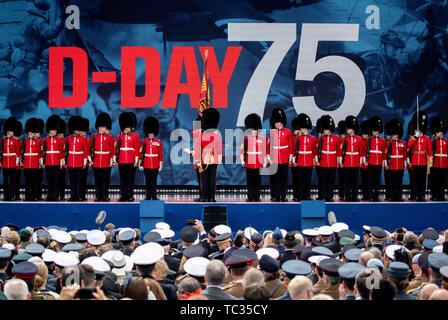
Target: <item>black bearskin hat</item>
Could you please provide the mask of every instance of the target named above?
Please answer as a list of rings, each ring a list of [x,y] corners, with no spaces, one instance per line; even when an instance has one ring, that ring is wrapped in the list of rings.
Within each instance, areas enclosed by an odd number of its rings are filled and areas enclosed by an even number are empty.
[[[68,126],[69,134],[75,133],[73,132],[75,131],[81,131],[82,127],[81,120],[82,122],[82,118],[79,116],[71,116],[68,121]]]
[[[132,117],[133,124],[132,129],[135,130],[133,129],[137,128],[138,122],[136,114],[133,112],[129,112]]]
[[[66,124],[65,120],[61,119],[59,123],[59,126],[57,130],[57,134],[62,134],[66,135],[67,128],[67,124]]]
[[[40,126],[39,119],[33,117],[33,118],[28,119],[25,124],[25,130],[27,133],[31,132],[32,133],[38,133],[40,128]]]
[[[333,118],[329,115],[323,115],[320,119],[320,124],[322,132],[324,131],[322,130],[329,130],[332,132],[334,132],[335,128],[335,122]],[[339,128],[339,123],[338,126]]]
[[[81,118],[81,127],[80,131],[85,132],[89,132],[89,129],[90,123],[89,119],[85,118]]]
[[[417,127],[420,131],[420,132],[424,133],[427,131],[428,127],[428,115],[423,111],[419,111],[418,119],[418,123],[417,120],[417,112],[415,112],[412,118],[412,123],[416,126],[412,128],[417,131]],[[417,122],[418,124],[420,126],[417,126]]]
[[[369,118],[370,127],[371,131],[377,131],[380,133],[384,132],[383,131],[383,124],[382,119],[376,116]]]
[[[13,132],[16,130],[17,124],[17,119],[13,117],[9,117],[5,122],[3,128],[4,136],[9,131]]]
[[[275,128],[275,123],[279,122],[283,124],[283,126],[286,126],[287,122],[286,114],[285,113],[282,109],[278,108],[274,108],[276,109],[272,110],[270,118],[270,122],[271,128]]]
[[[346,117],[345,121],[345,125],[346,129],[352,129],[356,132],[358,131],[359,123],[356,117],[351,115],[350,115]]]
[[[215,129],[218,127],[219,122],[220,118],[220,114],[218,110],[214,108],[206,108],[202,113],[202,119],[201,124],[202,130]]]
[[[432,119],[431,124],[431,133],[436,134],[434,133],[441,132],[444,134],[446,133],[446,127],[443,120],[439,117],[436,117]]]
[[[98,130],[99,127],[105,127],[109,130],[111,130],[112,126],[112,120],[109,114],[105,113],[106,112],[102,112],[97,116],[95,124],[95,128]]]
[[[46,132],[48,133],[52,130],[58,130],[61,119],[59,115],[52,115],[47,119],[46,126]]]
[[[305,128],[307,129],[311,129],[312,127],[312,122],[309,116],[303,113],[302,113],[297,116],[298,125],[299,129]]]
[[[364,135],[369,135],[370,133],[370,122],[367,120],[363,120],[365,121],[362,121],[360,126],[361,128],[361,135],[366,134]]]
[[[339,135],[344,134],[346,134],[346,125],[344,120],[342,120],[338,122],[338,127],[337,125],[338,133]]]
[[[16,125],[14,132],[14,136],[16,137],[20,137],[22,135],[23,127],[22,123],[19,120],[18,122],[17,120]]]
[[[124,112],[120,114],[119,119],[119,123],[121,131],[124,131],[126,127],[127,128],[134,128],[134,119],[131,113],[129,112]]]
[[[391,136],[394,135],[398,135],[400,139],[403,135],[403,127],[401,122],[397,119],[391,119],[387,124],[387,130],[388,130],[387,134]]]
[[[244,123],[245,123],[246,130],[252,129],[255,130],[260,130],[262,127],[262,122],[260,116],[257,114],[253,113],[246,116]]]
[[[159,131],[159,122],[155,117],[149,116],[151,117],[147,117],[144,122],[144,130],[145,136],[152,133],[152,134],[157,135],[158,135]]]

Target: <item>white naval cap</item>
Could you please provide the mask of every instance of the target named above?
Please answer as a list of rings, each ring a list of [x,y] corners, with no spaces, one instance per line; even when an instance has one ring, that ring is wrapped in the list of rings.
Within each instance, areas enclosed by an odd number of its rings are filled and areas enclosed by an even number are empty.
[[[11,251],[15,250],[15,246],[13,244],[9,243],[6,243],[2,245],[2,249],[3,248],[7,249]]]
[[[305,229],[301,231],[304,236],[311,237],[315,237],[319,235],[319,234],[318,230],[314,229]]]
[[[85,259],[81,262],[81,265],[90,265],[95,271],[96,272],[100,272],[104,273],[110,271],[110,267],[108,263],[103,259],[97,256],[92,256]]]
[[[215,226],[213,229],[217,235],[219,235],[227,233],[231,233],[232,231],[230,227],[226,225],[222,224]]]
[[[185,272],[190,275],[193,276],[197,277],[201,277],[205,276],[206,270],[207,267],[210,262],[211,261],[203,257],[194,257],[189,259],[185,262],[185,263],[183,267]]]
[[[317,229],[319,235],[324,236],[331,236],[333,233],[333,231],[331,227],[327,225],[323,226],[322,226],[318,228],[318,231]]]
[[[52,229],[49,230],[49,231],[52,237],[52,239],[59,243],[63,244],[67,244],[71,242],[72,240],[72,238],[70,234],[64,231]],[[54,234],[51,234],[52,233]]]
[[[443,253],[443,245],[437,245],[439,246],[435,246],[432,250],[433,253]]]
[[[270,248],[269,247],[265,248],[262,248],[256,251],[257,257],[260,260],[263,255],[267,255],[276,260],[279,258],[279,254],[280,255],[278,250],[274,248]]]
[[[404,247],[405,246],[399,245],[397,245],[393,244],[386,247],[385,252],[387,257],[393,260],[395,260],[395,251],[400,249],[403,248],[407,251],[409,250]]]
[[[244,234],[245,238],[248,238],[246,239],[251,240],[251,236],[254,234],[258,233],[259,232],[255,229],[251,227],[246,227],[244,230]]]
[[[127,231],[129,231],[133,233],[134,234],[134,238],[135,238],[136,234],[135,230],[131,228],[127,227],[123,227],[125,228],[121,228],[118,233],[118,235],[120,235]]]
[[[78,265],[79,261],[78,259],[71,254],[70,254],[66,252],[57,252],[55,256],[54,257],[54,263],[58,266],[62,268],[72,266]]]
[[[338,222],[331,225],[331,230],[332,228],[333,233],[338,233],[343,230],[349,230],[349,226],[346,224],[342,222]]]
[[[287,233],[287,230],[283,229],[280,229],[280,231],[282,235],[282,236],[284,239]]]
[[[366,231],[370,231],[371,227],[372,226],[364,225],[363,226],[363,230]]]
[[[103,259],[110,262],[113,265],[112,270],[113,273],[118,276],[125,276],[128,272],[132,271],[134,265],[130,257],[117,250],[111,250],[106,252],[100,257]]]
[[[151,242],[137,247],[131,255],[132,262],[136,265],[150,265],[154,264],[158,261],[163,258],[164,254],[164,249],[159,243]]]
[[[355,234],[355,238],[354,239],[355,241],[359,241],[360,240],[360,236],[357,234]]]
[[[92,230],[87,233],[87,242],[92,245],[97,246],[104,244],[106,241],[106,236],[103,231],[94,229],[96,230]]]
[[[43,261],[47,263],[51,263],[55,261],[55,258],[57,253],[54,251],[50,249],[45,249],[44,254],[43,252],[42,257]]]
[[[330,257],[322,255],[316,255],[312,256],[308,258],[308,262],[316,264],[318,267],[320,263],[320,262],[326,259],[329,259]]]
[[[170,239],[170,238],[174,237],[175,233],[173,230],[167,229],[152,229],[151,232],[155,232],[159,234],[160,235],[162,239]]]
[[[155,224],[155,228],[158,229],[167,230],[171,229],[169,224],[164,222],[159,222]]]

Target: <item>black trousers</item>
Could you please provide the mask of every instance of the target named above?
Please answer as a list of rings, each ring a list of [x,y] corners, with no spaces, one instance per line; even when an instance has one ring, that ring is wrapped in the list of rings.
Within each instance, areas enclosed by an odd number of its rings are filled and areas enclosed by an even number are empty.
[[[299,199],[300,201],[300,189],[299,185],[300,183],[299,178],[300,176],[298,167],[291,167],[292,183],[293,198]]]
[[[195,170],[198,183],[199,194],[199,198],[202,199],[204,198],[204,193],[201,183],[201,174],[198,168],[196,169]]]
[[[55,201],[58,200],[59,196],[59,183],[58,185],[60,166],[47,166],[45,167],[47,182],[47,200],[51,201]]]
[[[348,202],[349,201],[357,201],[357,183],[359,168],[353,168],[347,167],[343,169],[344,173],[345,197]]]
[[[276,200],[281,200],[286,198],[287,190],[288,171],[289,167],[288,164],[278,164],[277,166],[277,170],[274,175],[273,173],[270,177],[271,197],[272,198]]]
[[[404,170],[388,170],[384,172],[389,176],[388,183],[389,181],[390,199],[392,201],[402,201],[402,194],[403,180]]]
[[[4,200],[6,201],[10,201],[14,199],[15,181],[15,175],[16,169],[14,168],[2,168],[3,176],[3,180]]]
[[[343,200],[345,197],[346,196],[345,191],[345,179],[344,168],[339,168],[337,169],[338,175],[338,194],[340,199]]]
[[[20,195],[20,185],[21,181],[22,169],[16,169],[15,177],[15,181],[14,192],[15,200],[21,200]]]
[[[426,170],[427,170],[426,166],[413,166],[412,170],[413,172],[413,188],[416,199],[417,200],[423,200],[425,196],[426,190]]]
[[[445,199],[445,190],[446,180],[448,169],[442,168],[433,168],[435,167],[431,168],[431,188],[433,200],[438,201],[444,201]]]
[[[218,165],[216,164],[210,164],[200,175],[201,181],[201,185],[203,189],[203,198],[206,200],[215,200],[216,186],[216,178]]]
[[[157,168],[155,169],[144,169],[144,172],[146,184],[146,199],[149,200],[157,200],[157,180],[159,169]]]
[[[93,169],[94,175],[95,191],[96,199],[102,201],[104,201],[109,198],[109,192],[110,180],[111,168],[95,168]]]
[[[135,174],[135,168],[133,164],[120,164],[119,167],[120,182],[120,186],[121,200],[129,200],[133,198],[134,196]]]
[[[380,180],[381,178],[382,166],[378,165],[369,165],[367,171],[368,169],[368,198],[374,201],[378,201],[379,195]]]
[[[261,182],[260,169],[256,169],[246,168],[247,191],[247,196],[248,200],[252,200],[259,201],[260,199]]]
[[[38,182],[37,191],[37,195],[36,193],[37,200],[43,200],[43,195],[42,197],[43,189],[43,178],[44,174],[43,170],[38,170],[37,173],[37,184]]]
[[[336,168],[334,167],[326,168],[328,167],[319,167],[317,168],[318,176],[319,194],[321,195],[321,198],[328,202],[333,200],[334,193],[334,189],[336,173]]]
[[[24,173],[25,181],[25,200],[28,201],[35,201],[39,199],[38,196],[38,191],[40,180],[39,182],[40,177],[39,173],[40,169],[23,169]]]
[[[384,170],[385,189],[385,199],[386,201],[391,200],[392,196],[391,187],[390,174],[389,174],[391,170]]]
[[[81,200],[85,200],[86,199],[87,189],[88,170],[88,169],[86,166],[86,168],[82,170],[81,187],[81,191],[80,196]]]
[[[369,193],[370,193],[368,188],[369,184],[369,172],[368,168],[362,168],[360,169],[361,181],[361,186],[362,196],[363,200],[367,200],[369,197]]]
[[[414,200],[416,197],[416,195],[414,187],[414,173],[412,169],[410,170],[408,170],[410,185],[410,196],[409,200]]]
[[[66,188],[65,182],[66,172],[66,168],[63,168],[59,170],[58,177],[58,199],[60,200],[64,200],[65,198],[65,186]]]
[[[297,176],[299,183],[298,182],[299,194],[299,199],[302,200],[310,200],[310,193],[311,183],[312,173],[313,167],[298,167],[298,178]]]
[[[69,168],[68,170],[69,174],[70,186],[71,196],[70,200],[73,201],[79,201],[81,196],[82,180],[82,173],[83,169],[81,168]]]

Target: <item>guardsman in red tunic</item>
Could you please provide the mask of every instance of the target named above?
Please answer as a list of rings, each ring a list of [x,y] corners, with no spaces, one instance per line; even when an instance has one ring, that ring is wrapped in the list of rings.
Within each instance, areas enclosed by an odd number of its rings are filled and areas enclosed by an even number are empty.
[[[15,176],[14,181],[15,181],[14,186],[14,200],[19,201],[21,200],[20,193],[21,174],[22,172],[22,165],[20,162],[20,155],[18,161],[19,162],[16,168]],[[16,129],[14,131],[14,140],[15,138],[17,143],[20,147],[20,151],[22,148],[22,142],[20,138],[21,134],[22,136],[23,127],[22,123],[19,121],[17,121]]]
[[[3,190],[4,194],[3,201],[14,201],[15,180],[16,168],[20,162],[21,145],[20,141],[14,137],[14,133],[18,125],[18,121],[13,117],[11,117],[6,120],[3,128],[4,130],[4,136],[0,143],[0,164],[2,169],[3,177]]]
[[[64,140],[57,136],[57,131],[59,127],[60,117],[57,115],[52,115],[47,119],[46,128],[48,135],[43,141],[43,155],[44,167],[46,172],[47,182],[47,201],[57,201],[59,197],[58,182],[61,168],[64,164]]]
[[[371,137],[369,138],[365,147],[366,153],[365,157],[368,168],[368,188],[369,200],[375,202],[379,200],[379,191],[381,175],[382,169],[385,164],[386,156],[387,142],[379,136],[383,131],[383,124],[380,118],[375,116],[370,118],[369,121],[371,133]]]
[[[285,128],[287,121],[285,112],[281,108],[276,108],[271,112],[270,122],[271,128],[269,144],[270,150],[270,166],[274,172],[270,174],[271,196],[271,201],[277,202],[281,201],[286,203],[288,201],[286,196],[287,194],[288,170],[290,163],[292,166],[293,154],[293,141],[292,130]]]
[[[136,127],[135,120],[131,112],[125,112],[120,115],[119,120],[120,128],[122,132],[116,139],[116,161],[119,167],[120,181],[120,191],[121,195],[119,201],[123,202],[126,201],[135,201],[134,195],[135,173],[135,169],[138,165],[140,146],[140,136],[131,130]]]
[[[66,150],[65,151],[66,141],[66,122],[62,119],[60,119],[59,124],[59,126],[57,130],[57,136],[63,141],[64,149],[64,156],[62,160],[63,165],[59,171],[58,178],[58,185],[57,190],[58,194],[57,196],[58,200],[65,200],[65,180],[67,168],[66,170],[65,156]]]
[[[37,200],[42,201],[43,201],[43,180],[44,172],[43,167],[44,169],[43,160],[44,160],[42,156],[42,158],[42,162],[40,168],[41,170],[38,171],[38,181],[37,196]],[[36,136],[36,138],[40,140],[41,145],[43,148],[43,139],[42,137],[44,133],[45,129],[45,123],[42,119],[38,118],[39,124],[39,131]]]
[[[293,197],[292,201],[296,202],[300,201],[299,179],[299,174],[298,172],[299,170],[292,162],[291,167],[292,187]],[[298,120],[295,116],[291,122],[292,131],[293,135],[293,143],[296,143],[296,137],[300,135],[300,131],[298,125]],[[294,144],[294,146],[294,156],[295,156],[296,149]]]
[[[338,194],[340,202],[345,200],[345,181],[344,168],[340,165],[338,163],[338,170],[337,168],[338,178]],[[345,122],[346,121],[342,120],[338,122],[338,133],[340,144],[338,152],[342,157],[342,154],[343,142],[346,136],[346,129]]]
[[[157,182],[158,172],[162,170],[163,164],[163,148],[162,143],[159,139],[155,138],[158,134],[159,130],[159,123],[157,119],[153,117],[147,117],[144,122],[144,131],[146,138],[143,142],[140,153],[141,153],[141,159],[139,164],[140,170],[144,170],[146,185],[146,200],[158,200],[157,195]]]
[[[334,190],[336,174],[336,170],[338,163],[338,159],[340,156],[340,141],[339,137],[333,134],[335,127],[335,123],[332,117],[328,115],[325,115],[320,118],[318,129],[321,131],[321,135],[318,139],[317,144],[317,154],[315,158],[315,164],[318,172],[318,176],[319,200],[324,200],[328,202],[333,202]]]
[[[81,201],[82,183],[82,172],[87,166],[88,161],[90,157],[88,147],[88,142],[85,136],[81,136],[82,124],[82,118],[79,116],[72,116],[69,120],[68,124],[69,130],[72,134],[67,137],[65,149],[66,154],[65,158],[65,162],[68,169],[70,181],[71,195],[70,201]]]
[[[309,131],[312,127],[312,123],[310,117],[307,115],[302,113],[297,116],[297,121],[300,132],[295,138],[294,143],[294,147],[293,166],[297,168],[298,177],[296,178],[298,181],[299,197],[297,201],[310,200],[310,193],[312,173],[313,167],[315,163],[315,157],[317,153],[317,142],[316,138],[310,135]]]
[[[110,116],[106,113],[103,112],[98,115],[95,123],[95,127],[98,132],[93,134],[90,139],[90,152],[94,176],[95,190],[95,201],[110,201],[109,192],[111,169],[114,161],[115,153],[115,142],[112,136],[106,131],[110,131],[112,126],[112,121]]]
[[[258,134],[262,127],[261,119],[259,115],[255,114],[249,114],[245,119],[246,134],[240,149],[240,158],[242,165],[246,168],[247,191],[247,202],[260,202],[261,184],[261,180],[260,169],[267,166],[267,153],[268,151],[266,138]]]
[[[428,126],[428,118],[425,112],[420,112],[417,120],[417,114],[414,114],[412,121],[409,125],[411,125],[413,129],[413,136],[411,136],[408,142],[408,152],[410,157],[409,161],[410,165],[408,166],[412,169],[413,175],[413,187],[416,199],[416,201],[425,201],[425,195],[427,187],[426,174],[427,176],[427,165],[431,166],[433,153],[432,150],[432,144],[430,138],[424,134]]]
[[[368,165],[366,160],[365,162],[361,163],[360,169],[361,183],[362,200],[366,202],[369,198],[368,181]],[[370,124],[368,120],[363,120],[360,125],[361,129],[361,135],[363,147],[363,150],[366,150],[369,139],[370,131]],[[364,157],[366,156],[365,154]]]
[[[432,121],[432,132],[434,135],[434,139],[432,143],[433,149],[433,164],[431,170],[431,180],[432,200],[437,201],[445,201],[445,189],[448,167],[448,139],[444,138],[444,134],[446,133],[446,127],[444,121],[440,118],[434,118]]]
[[[92,164],[90,154],[91,147],[90,145],[90,141],[87,137],[87,133],[89,132],[89,127],[90,121],[86,118],[82,118],[81,121],[81,129],[79,133],[79,134],[85,138],[88,144],[88,149],[89,155],[86,168],[82,169],[81,187],[80,200],[82,201],[86,201],[87,199],[86,195],[87,193],[87,187],[88,171]]]
[[[359,169],[362,162],[365,161],[362,139],[361,137],[355,134],[358,128],[358,120],[353,116],[347,116],[345,120],[345,125],[348,133],[342,143],[342,154],[341,165],[344,170],[345,196],[347,201],[351,201],[353,202],[357,201],[357,181]]]
[[[391,119],[386,126],[386,135],[391,137],[391,139],[387,144],[385,168],[389,177],[388,181],[390,185],[389,187],[390,193],[390,201],[402,201],[402,189],[404,169],[406,168],[407,150],[406,142],[399,139],[403,136],[403,128],[401,122],[396,119]]]
[[[204,193],[201,184],[199,165],[201,161],[200,153],[201,151],[200,144],[202,132],[201,127],[201,116],[199,115],[193,122],[192,139],[193,143],[192,144],[192,148],[189,149],[187,148],[184,150],[192,157],[193,161],[194,170],[195,170],[198,183],[199,193],[199,197],[193,199],[196,202],[201,202],[205,201],[203,195]]]
[[[21,162],[23,164],[23,168],[25,180],[25,201],[38,201],[39,175],[39,171],[43,162],[42,153],[42,141],[37,138],[40,128],[39,118],[29,118],[25,125],[25,130],[28,134],[28,136],[24,141],[22,145]]]

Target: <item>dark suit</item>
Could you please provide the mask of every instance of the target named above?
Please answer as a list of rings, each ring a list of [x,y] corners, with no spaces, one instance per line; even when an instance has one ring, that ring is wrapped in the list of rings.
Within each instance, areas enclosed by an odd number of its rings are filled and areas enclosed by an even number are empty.
[[[205,290],[203,290],[201,294],[205,296],[208,300],[237,300],[234,297],[224,292],[222,288],[215,286],[211,286],[213,287],[208,286]]]
[[[334,241],[329,242],[331,243],[324,244],[324,248],[325,247],[329,249],[334,253],[337,253],[341,251],[341,247],[339,243],[340,242]]]
[[[177,273],[179,269],[180,263],[180,259],[177,258],[169,255],[164,254],[164,259],[168,266],[170,270],[171,270]]]
[[[280,259],[280,263],[281,265],[285,262],[289,260],[296,260],[296,256],[293,252],[293,251],[289,249],[290,250],[286,250],[282,255]]]

